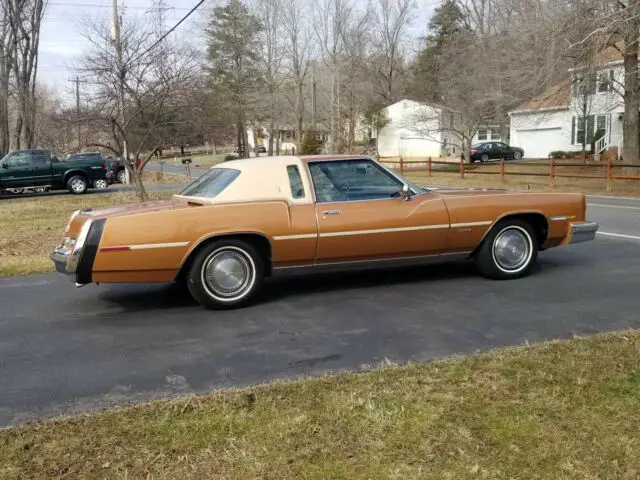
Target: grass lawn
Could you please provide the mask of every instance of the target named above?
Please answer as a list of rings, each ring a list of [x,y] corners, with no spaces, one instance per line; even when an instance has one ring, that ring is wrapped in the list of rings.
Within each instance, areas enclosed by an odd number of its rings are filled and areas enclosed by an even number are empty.
[[[137,201],[134,193],[113,193],[109,194],[65,195],[28,197],[21,199],[0,200],[0,276],[20,275],[49,272],[54,270],[49,255],[55,246],[59,244],[66,225],[73,211],[78,209],[104,207],[116,204]],[[148,193],[152,199],[169,198],[171,193]]]
[[[203,396],[192,396],[0,430],[0,478],[166,479],[183,478],[206,479],[424,479],[637,479],[640,474],[640,363],[640,332],[626,332],[498,351],[470,357],[403,367],[387,366],[365,373],[350,373],[273,384]]]

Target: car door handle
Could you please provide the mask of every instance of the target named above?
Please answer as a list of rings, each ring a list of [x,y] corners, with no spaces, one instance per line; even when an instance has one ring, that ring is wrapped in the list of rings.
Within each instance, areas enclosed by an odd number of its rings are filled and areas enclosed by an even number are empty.
[[[337,215],[341,213],[340,210],[327,210],[323,212],[323,215]]]

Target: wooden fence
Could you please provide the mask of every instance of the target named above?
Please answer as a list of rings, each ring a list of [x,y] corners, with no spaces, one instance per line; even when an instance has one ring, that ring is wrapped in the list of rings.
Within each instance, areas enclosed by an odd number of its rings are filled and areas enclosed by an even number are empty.
[[[390,160],[380,159],[381,162],[397,170],[402,174],[409,172],[416,173],[426,173],[430,178],[434,171],[441,173],[451,173],[459,175],[462,180],[468,175],[499,175],[503,184],[508,176],[522,176],[545,177],[549,178],[549,186],[555,186],[556,178],[597,179],[607,180],[607,190],[611,190],[611,181],[616,180],[625,180],[636,181],[640,180],[640,164],[630,164],[615,162],[609,160],[605,162],[565,162],[552,159],[548,160],[524,161],[506,161],[502,159],[498,162],[467,164],[462,158],[458,165],[448,162],[429,159],[423,160],[405,160],[399,157],[399,160]],[[565,168],[570,168],[580,169],[580,171],[565,171]],[[593,169],[593,173],[584,173],[583,170],[589,170]],[[617,170],[624,169],[624,174],[620,174]],[[637,172],[637,174],[629,175],[629,171]],[[441,170],[438,166],[447,166]],[[529,169],[539,171],[522,171]],[[546,171],[540,172],[541,167]],[[596,169],[602,170],[596,173]]]

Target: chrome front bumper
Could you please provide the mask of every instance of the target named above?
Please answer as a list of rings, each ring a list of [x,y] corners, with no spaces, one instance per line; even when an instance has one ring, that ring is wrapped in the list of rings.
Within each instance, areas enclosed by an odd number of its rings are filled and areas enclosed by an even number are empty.
[[[71,268],[69,260],[71,256],[71,250],[67,248],[61,247],[55,248],[50,257],[54,264],[57,272],[62,274],[73,275],[75,274],[75,269]]]
[[[595,239],[599,226],[596,222],[585,222],[581,223],[571,223],[571,237],[568,243],[573,244],[585,242],[590,241]]]

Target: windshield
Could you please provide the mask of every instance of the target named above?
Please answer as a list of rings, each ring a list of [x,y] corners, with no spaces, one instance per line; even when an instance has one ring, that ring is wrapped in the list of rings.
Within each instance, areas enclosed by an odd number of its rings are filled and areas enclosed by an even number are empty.
[[[215,168],[202,175],[194,182],[183,190],[180,195],[184,196],[214,198],[233,182],[240,174],[239,170],[224,168]]]

